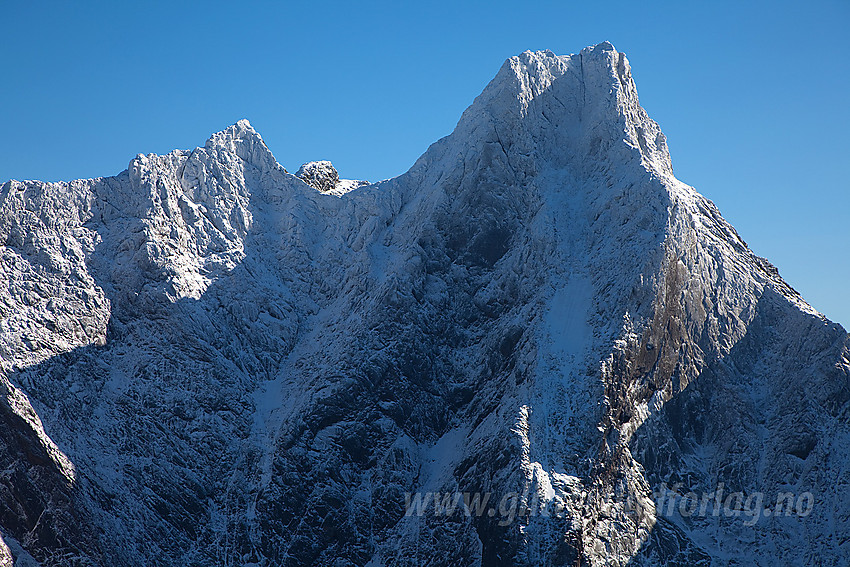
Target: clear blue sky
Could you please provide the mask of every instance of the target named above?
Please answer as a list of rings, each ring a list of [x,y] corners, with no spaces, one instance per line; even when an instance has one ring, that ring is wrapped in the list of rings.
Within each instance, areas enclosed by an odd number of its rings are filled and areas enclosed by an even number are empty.
[[[850,328],[850,32],[850,1],[770,2],[465,2],[455,1],[410,4],[359,2],[308,3],[126,2],[1,2],[0,7],[0,178],[59,180],[117,174],[135,154],[200,146],[210,134],[244,117],[250,119],[281,163],[291,171],[307,160],[331,159],[345,177],[379,180],[404,172],[431,143],[452,130],[462,111],[494,75],[505,58],[525,50],[549,49],[564,55],[607,39],[629,56],[643,105],[667,134],[677,176],[714,200],[755,252],[776,264],[783,276],[819,310]]]

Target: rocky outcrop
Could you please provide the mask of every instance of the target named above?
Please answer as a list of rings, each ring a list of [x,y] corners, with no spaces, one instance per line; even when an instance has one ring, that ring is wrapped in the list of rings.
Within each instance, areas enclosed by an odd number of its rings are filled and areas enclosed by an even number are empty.
[[[330,161],[314,161],[303,164],[295,175],[312,187],[322,192],[331,194],[340,195],[361,186],[368,185],[366,181],[340,179],[337,171],[333,166]]]

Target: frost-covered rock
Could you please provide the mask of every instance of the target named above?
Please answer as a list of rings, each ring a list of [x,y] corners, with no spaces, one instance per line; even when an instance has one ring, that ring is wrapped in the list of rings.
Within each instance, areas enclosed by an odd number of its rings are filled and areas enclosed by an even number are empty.
[[[0,524],[5,542],[15,541],[44,565],[572,565],[847,564],[850,557],[846,463],[850,461],[850,341],[846,332],[808,306],[767,261],[754,255],[708,200],[674,178],[664,136],[640,106],[628,61],[607,42],[569,56],[527,52],[509,59],[448,136],[434,143],[405,175],[350,192],[328,162],[307,164],[294,176],[281,167],[247,120],[229,127],[195,150],[137,157],[118,176],[65,183],[8,182],[0,186],[0,422]],[[812,492],[813,508],[808,516],[763,516],[751,526],[735,515],[692,517],[656,509],[653,490],[706,493],[721,483],[747,493]],[[489,493],[494,502],[514,493],[524,502],[559,506],[558,517],[519,513],[507,523],[501,513],[406,516],[405,493]]]
[[[309,185],[320,191],[327,192],[336,188],[340,180],[337,172],[330,161],[312,161],[302,165],[295,175],[300,178]]]
[[[312,187],[322,192],[337,195],[341,195],[361,186],[368,185],[368,181],[340,179],[337,171],[330,161],[312,161],[302,165],[295,175]]]

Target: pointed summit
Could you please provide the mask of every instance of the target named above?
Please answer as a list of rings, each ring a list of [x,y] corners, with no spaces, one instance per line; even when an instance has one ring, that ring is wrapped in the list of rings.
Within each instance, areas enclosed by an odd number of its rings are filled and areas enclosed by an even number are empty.
[[[206,143],[206,147],[212,147],[228,141],[237,140],[253,139],[254,138],[261,139],[260,135],[253,127],[247,119],[240,119],[240,120],[221,131],[212,134]]]
[[[247,119],[242,119],[223,130],[212,135],[205,144],[205,148],[212,151],[219,150],[229,151],[235,154],[240,158],[262,170],[276,169],[281,167],[278,163],[258,132],[252,126]]]
[[[548,50],[535,52],[527,51],[506,60],[495,77],[463,115],[456,130],[460,137],[488,135],[486,140],[498,141],[507,149],[515,148],[518,153],[528,155],[532,152],[556,163],[593,153],[606,152],[613,161],[630,160],[629,153],[663,176],[673,176],[665,138],[657,124],[651,120],[640,105],[630,66],[624,54],[617,51],[608,41],[584,49],[578,54],[559,56]]]

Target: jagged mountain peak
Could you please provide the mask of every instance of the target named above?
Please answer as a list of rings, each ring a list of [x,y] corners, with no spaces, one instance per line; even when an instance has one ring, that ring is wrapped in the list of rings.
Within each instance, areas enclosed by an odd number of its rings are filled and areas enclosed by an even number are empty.
[[[262,170],[282,169],[260,135],[253,127],[247,119],[242,119],[221,131],[213,134],[203,146],[208,150],[216,152],[223,151],[228,151],[250,164]]]
[[[0,476],[0,543],[11,536],[45,564],[280,565],[419,565],[426,557],[445,565],[698,565],[717,560],[769,566],[777,556],[799,565],[820,552],[825,564],[847,564],[847,550],[818,548],[821,539],[850,540],[850,526],[837,520],[850,509],[840,481],[850,454],[850,338],[805,305],[766,261],[755,257],[709,201],[673,177],[663,133],[640,107],[628,60],[607,41],[571,56],[529,51],[508,59],[449,135],[433,144],[407,174],[348,193],[331,162],[309,162],[294,175],[285,172],[248,121],[238,121],[195,150],[137,157],[120,176],[61,184],[9,183],[0,188],[0,317],[0,426],[0,469],[15,473]],[[719,481],[758,493],[811,490],[816,501],[812,517],[742,527],[738,517],[679,518],[656,507],[651,491],[665,485],[708,494]],[[488,494],[496,503],[492,514],[468,515],[406,514],[404,494]],[[510,494],[559,507],[561,515],[501,515],[498,502]]]
[[[247,119],[240,119],[235,123],[220,131],[211,135],[204,147],[210,148],[229,144],[238,140],[242,141],[246,140],[257,141],[263,140],[260,135],[253,127]]]
[[[506,60],[494,78],[463,114],[453,135],[463,142],[497,143],[521,160],[530,157],[546,161],[557,168],[574,168],[579,162],[604,160],[625,164],[637,159],[659,176],[672,178],[673,173],[665,136],[640,105],[628,60],[609,43],[605,42],[585,49],[577,54],[559,56],[550,51],[525,52]]]

